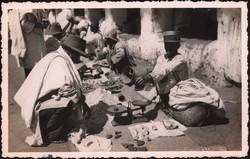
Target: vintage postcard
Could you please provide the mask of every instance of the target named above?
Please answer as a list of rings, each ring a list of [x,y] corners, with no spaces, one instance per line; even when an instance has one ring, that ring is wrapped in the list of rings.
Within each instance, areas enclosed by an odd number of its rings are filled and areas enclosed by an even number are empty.
[[[248,148],[248,83],[247,64],[248,50],[247,46],[248,38],[247,2],[84,2],[24,2],[2,3],[2,26],[1,30],[2,40],[2,99],[2,157],[42,157],[51,158],[60,157],[64,158],[107,157],[154,157],[158,158],[167,157],[240,157],[247,156]]]

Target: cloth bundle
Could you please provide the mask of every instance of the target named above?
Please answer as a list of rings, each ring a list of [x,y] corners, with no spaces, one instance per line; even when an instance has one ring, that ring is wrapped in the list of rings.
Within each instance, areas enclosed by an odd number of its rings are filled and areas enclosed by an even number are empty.
[[[58,94],[53,96],[52,97],[56,100],[60,100],[61,97],[70,97],[76,94],[77,94],[77,92],[75,88],[71,85],[67,84],[66,84],[58,90]]]
[[[196,78],[190,78],[190,79],[183,81],[181,81],[174,86],[170,91],[169,100],[169,105],[174,108],[179,110],[183,110],[187,108],[191,103],[198,102],[202,102],[211,105],[212,107],[213,114],[218,117],[224,117],[225,115],[225,107],[222,100],[220,98],[218,93],[213,89],[207,86]]]

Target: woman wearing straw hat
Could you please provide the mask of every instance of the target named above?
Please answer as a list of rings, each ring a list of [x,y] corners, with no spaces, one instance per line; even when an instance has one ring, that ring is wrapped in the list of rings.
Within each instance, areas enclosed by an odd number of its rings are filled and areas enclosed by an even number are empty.
[[[38,62],[14,97],[15,100],[21,108],[21,113],[27,127],[33,131],[33,135],[26,138],[26,142],[31,146],[39,146],[46,145],[52,142],[62,141],[67,133],[65,130],[66,122],[71,113],[78,121],[76,125],[82,127],[78,130],[83,132],[83,124],[84,114],[87,119],[90,117],[90,110],[88,106],[85,102],[85,98],[82,93],[80,76],[74,64],[78,62],[79,56],[85,56],[84,52],[86,44],[86,41],[78,37],[68,33],[60,42],[61,46],[57,50],[46,55],[42,60]],[[71,126],[75,124],[71,124]]]

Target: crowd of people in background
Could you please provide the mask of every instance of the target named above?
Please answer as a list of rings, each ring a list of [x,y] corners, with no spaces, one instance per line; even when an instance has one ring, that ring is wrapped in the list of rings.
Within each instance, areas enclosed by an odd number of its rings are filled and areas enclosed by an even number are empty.
[[[12,44],[10,52],[17,58],[18,66],[24,68],[25,72],[25,77],[27,77],[29,73],[36,63],[43,57],[47,54],[58,49],[60,45],[61,40],[65,35],[70,34],[77,36],[86,41],[86,47],[84,57],[93,59],[93,57],[99,58],[101,59],[107,55],[113,55],[111,56],[107,56],[108,61],[112,69],[116,70],[117,73],[121,73],[121,65],[132,65],[130,61],[123,45],[119,41],[117,37],[117,28],[112,28],[106,29],[106,34],[99,30],[103,22],[103,18],[98,21],[91,21],[86,19],[82,16],[73,16],[71,10],[67,9],[63,9],[60,13],[56,13],[56,10],[47,11],[34,9],[32,10],[21,11],[19,10],[13,10],[9,11],[9,27],[10,37]],[[44,16],[38,16],[37,12],[41,15],[47,14]]]

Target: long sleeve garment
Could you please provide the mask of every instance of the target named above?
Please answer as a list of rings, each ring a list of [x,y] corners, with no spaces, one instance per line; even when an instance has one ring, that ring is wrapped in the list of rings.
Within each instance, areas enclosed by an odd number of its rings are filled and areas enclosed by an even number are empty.
[[[176,77],[179,77],[179,80],[184,80],[188,79],[189,75],[188,74],[188,69],[186,63],[186,62],[181,54],[177,54],[177,55],[170,59],[165,57],[165,55],[160,55],[157,60],[156,64],[153,70],[150,74],[152,76],[153,80],[156,85],[157,90],[159,94],[165,94],[169,93],[170,89],[178,82],[179,82],[177,78],[176,80]]]

